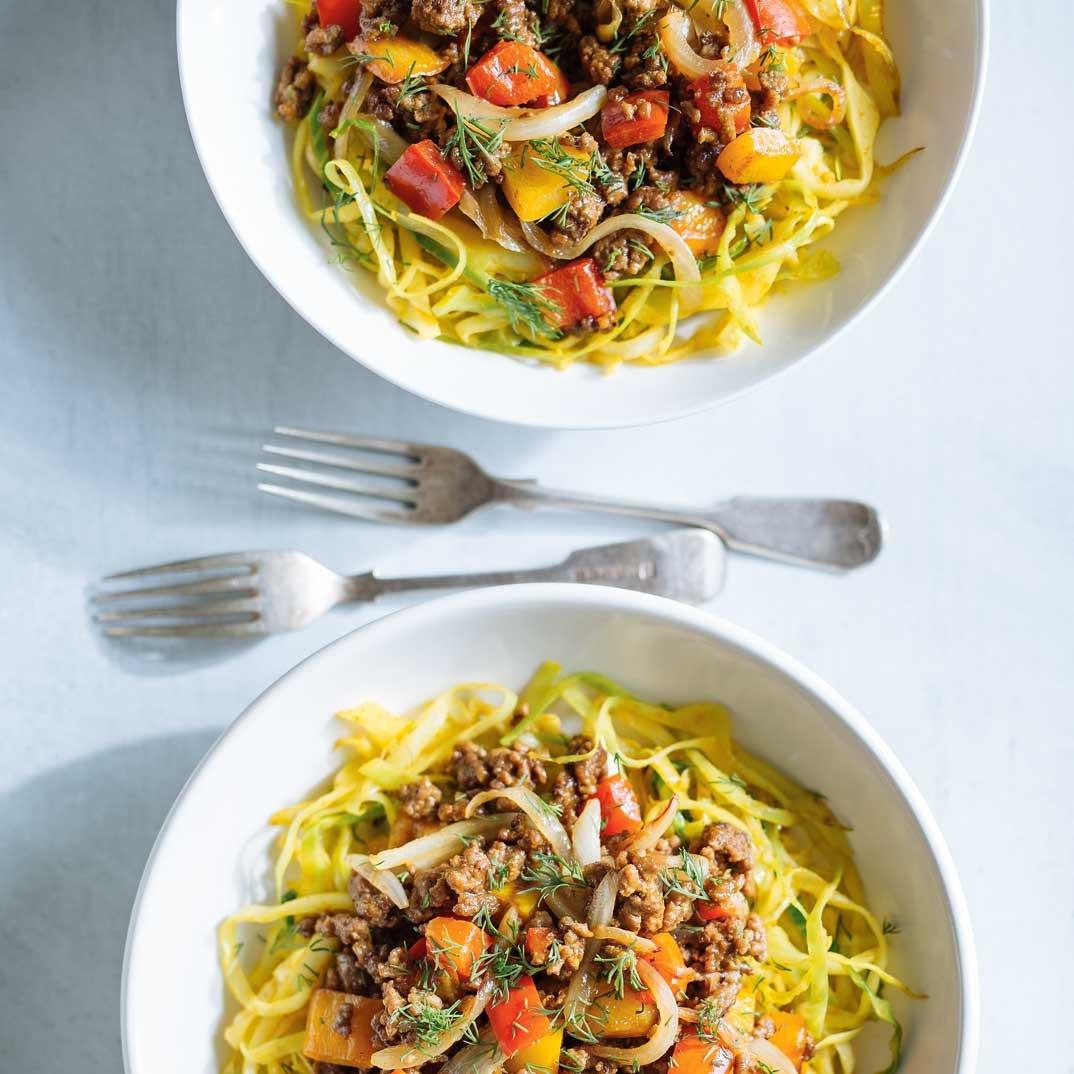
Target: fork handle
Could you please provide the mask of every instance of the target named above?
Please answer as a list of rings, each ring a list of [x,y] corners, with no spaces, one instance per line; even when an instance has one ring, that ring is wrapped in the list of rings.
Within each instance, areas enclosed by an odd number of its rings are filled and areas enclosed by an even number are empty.
[[[730,548],[760,557],[830,570],[849,570],[870,563],[880,552],[883,541],[883,525],[875,509],[861,502],[834,499],[737,497],[706,509],[636,503],[542,487],[534,481],[498,480],[495,487],[494,500],[522,508],[548,507],[588,511],[649,519],[702,528],[718,534]]]

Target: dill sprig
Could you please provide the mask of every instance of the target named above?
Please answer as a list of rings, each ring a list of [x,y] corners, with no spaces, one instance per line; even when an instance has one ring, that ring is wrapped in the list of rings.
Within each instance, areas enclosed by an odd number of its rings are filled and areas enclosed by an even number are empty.
[[[697,1009],[697,1035],[701,1040],[711,1043],[716,1042],[718,1032],[721,1026],[722,1019],[716,1001],[711,998],[706,998]]]
[[[482,186],[487,180],[486,160],[497,155],[502,146],[507,120],[502,121],[497,130],[493,130],[483,122],[472,117],[462,116],[457,100],[453,106],[456,118],[456,127],[445,144],[445,153],[454,149],[472,186]]]
[[[601,974],[611,985],[617,999],[623,999],[627,986],[636,990],[641,989],[642,985],[637,968],[637,959],[635,951],[629,947],[617,954],[611,955],[598,954],[593,958],[596,964],[606,967]]]
[[[419,1047],[419,1050],[432,1047],[439,1043],[440,1038],[456,1024],[462,1016],[460,1001],[456,1001],[448,1006],[436,1006],[431,1003],[416,1003],[408,1002],[389,1014],[389,1022],[400,1027],[405,1032],[412,1033]],[[436,999],[435,993],[430,993],[430,999]]]
[[[753,184],[737,185],[728,183],[723,185],[722,193],[723,197],[723,203],[734,206],[743,205],[749,213],[758,213],[771,197],[772,192],[769,187],[759,184]]]
[[[609,50],[612,54],[616,54],[625,52],[632,40],[647,29],[651,29],[650,25],[656,17],[656,10],[651,10],[643,13],[623,35],[617,35]]]
[[[541,289],[531,282],[516,282],[492,276],[487,285],[486,291],[506,312],[512,326],[517,330],[525,329],[534,334],[556,339],[562,335],[550,320],[560,312],[559,308]]]
[[[705,873],[699,862],[683,848],[680,852],[679,864],[664,869],[660,875],[661,883],[668,892],[674,892],[695,900],[710,901],[705,886]]]
[[[657,209],[652,208],[645,206],[641,206],[634,211],[639,215],[660,223],[669,223],[673,220],[681,218],[684,214],[682,210],[677,210],[669,206]]]
[[[538,851],[532,855],[531,860],[533,864],[522,873],[521,878],[527,886],[522,890],[529,891],[538,891],[543,898],[565,888],[585,889],[587,885],[581,867],[576,861],[568,860],[552,852]]]

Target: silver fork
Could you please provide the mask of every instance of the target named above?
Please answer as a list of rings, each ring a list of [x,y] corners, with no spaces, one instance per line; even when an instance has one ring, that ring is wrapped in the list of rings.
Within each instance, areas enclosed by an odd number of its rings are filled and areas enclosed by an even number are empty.
[[[718,535],[731,548],[758,556],[832,570],[847,570],[867,564],[878,556],[883,540],[883,524],[874,508],[854,500],[738,497],[703,509],[635,503],[541,487],[536,481],[502,479],[490,476],[469,456],[454,449],[395,440],[277,427],[273,432],[293,443],[263,445],[263,451],[271,455],[323,467],[328,471],[264,462],[257,463],[258,470],[291,481],[347,494],[343,497],[264,481],[257,485],[265,493],[357,518],[385,522],[430,524],[455,522],[482,506],[505,503],[524,508],[544,506],[640,517],[706,529]],[[347,453],[316,451],[300,441],[348,449]]]
[[[102,609],[93,617],[108,636],[123,637],[257,636],[301,628],[339,604],[373,601],[380,595],[414,590],[502,585],[523,582],[576,582],[616,586],[698,604],[713,598],[723,586],[725,558],[724,546],[712,533],[690,528],[655,537],[577,550],[558,565],[539,569],[379,579],[373,572],[345,577],[302,553],[293,551],[241,552],[180,561],[112,575],[92,599]],[[134,588],[116,588],[117,583],[139,582]],[[178,576],[188,580],[163,584]]]

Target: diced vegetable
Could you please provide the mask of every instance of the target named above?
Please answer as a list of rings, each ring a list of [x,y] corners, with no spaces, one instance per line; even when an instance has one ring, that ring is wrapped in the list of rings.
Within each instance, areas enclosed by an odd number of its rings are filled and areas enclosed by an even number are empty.
[[[800,40],[814,32],[806,11],[794,0],[746,0],[747,7],[758,29],[760,43],[765,46],[775,43],[789,45],[797,44]]]
[[[747,130],[724,148],[717,159],[717,166],[726,178],[735,184],[773,184],[783,179],[800,156],[801,150],[799,143],[780,130],[760,127]]]
[[[362,50],[367,56],[378,57],[367,61],[367,69],[381,81],[394,84],[400,83],[410,76],[426,76],[438,73],[446,68],[448,60],[425,44],[401,35],[362,43]]]
[[[383,1008],[380,999],[367,998],[322,988],[313,992],[308,1009],[303,1054],[310,1059],[345,1066],[368,1068],[372,1066],[371,1057],[374,1051],[371,1023],[373,1016]],[[350,1035],[343,1035],[334,1028],[344,1005],[350,1005]]]
[[[650,962],[669,985],[678,998],[685,996],[687,984],[694,978],[695,974],[687,968],[684,957],[678,943],[671,933],[662,932],[654,935],[652,939],[657,946],[657,951],[643,956],[646,961]]]
[[[505,1056],[510,1057],[534,1044],[550,1033],[551,1024],[547,1016],[542,1012],[543,1004],[532,978],[522,975],[503,1001],[490,1003],[486,1010],[492,1029]]]
[[[431,920],[426,927],[425,937],[429,955],[438,968],[450,971],[460,978],[470,978],[475,962],[486,952],[490,942],[488,935],[471,922],[448,917],[438,917]]]
[[[408,957],[411,962],[415,962],[420,961],[428,957],[428,947],[426,938],[422,937],[412,945],[408,950]]]
[[[592,258],[583,258],[542,276],[534,281],[554,309],[548,311],[548,320],[557,327],[562,328],[575,326],[590,318],[598,321],[614,314],[616,308],[614,298],[604,279],[603,275]],[[636,798],[633,804],[637,810]]]
[[[669,1066],[669,1074],[729,1074],[733,1067],[734,1057],[731,1051],[718,1042],[704,1040],[692,1032],[680,1039],[676,1044]]]
[[[536,909],[539,898],[539,892],[533,889],[519,890],[515,884],[509,883],[490,892],[503,902],[514,908],[522,919],[528,919]]]
[[[605,987],[598,993],[589,1009],[587,1017],[587,1028],[598,1038],[619,1039],[645,1036],[656,1023],[658,1012],[650,992],[626,987],[622,997],[617,997],[610,987]]]
[[[723,889],[710,883],[707,889],[711,901],[696,901],[695,906],[698,916],[705,921],[721,921],[735,919],[745,920],[749,912],[749,904],[741,891]]]
[[[695,256],[702,256],[716,252],[726,222],[725,215],[719,207],[707,204],[701,196],[690,190],[672,191],[668,196],[672,210],[679,215],[669,220],[670,227],[678,233]]]
[[[503,162],[503,179],[501,187],[508,202],[521,221],[535,221],[548,216],[567,202],[571,192],[571,178],[581,182],[587,178],[589,155],[581,149],[560,145],[558,141],[543,140],[536,146],[527,143],[513,148],[512,152]]]
[[[730,109],[736,134],[740,134],[751,126],[751,103],[743,73],[734,63],[720,63],[719,70],[701,77],[690,83],[688,87],[692,102],[700,114],[699,124],[723,134],[724,117]]]
[[[570,96],[570,83],[559,67],[550,61],[556,72],[556,83],[551,91],[536,98],[531,103],[531,107],[552,107],[566,102]]]
[[[719,903],[698,901],[695,905],[696,911],[698,915],[703,921],[728,920],[733,916],[729,910]]]
[[[613,148],[620,148],[639,144],[661,138],[665,131],[668,120],[670,93],[665,90],[645,90],[628,94],[624,98],[607,103],[601,111],[602,134],[606,143]]]
[[[530,927],[526,932],[524,943],[526,952],[529,958],[534,961],[540,960],[540,964],[543,965],[554,936],[554,930],[546,927]]]
[[[769,1039],[771,1043],[790,1059],[796,1068],[800,1070],[804,1060],[809,1041],[804,1019],[799,1014],[792,1012],[776,1011],[769,1015],[776,1027],[776,1031]]]
[[[609,837],[624,832],[637,831],[642,825],[641,810],[635,793],[627,777],[623,775],[614,775],[603,780],[597,785],[596,796],[601,805],[602,821],[602,836]]]
[[[348,41],[356,37],[359,31],[359,16],[361,9],[360,0],[319,0],[317,7],[319,23],[323,29],[331,25],[339,25],[343,31],[344,37]]]
[[[509,1074],[520,1074],[538,1071],[542,1074],[554,1074],[558,1071],[562,1046],[563,1028],[557,1028],[552,1030],[506,1059],[505,1068]]]
[[[472,66],[466,76],[467,83],[474,94],[498,106],[510,106],[523,104],[552,93],[556,88],[559,72],[555,65],[544,54],[521,42],[508,40],[502,40]]]
[[[460,173],[443,157],[435,143],[427,139],[416,144],[409,145],[399,158],[385,173],[385,181],[394,194],[412,210],[437,221],[459,202],[464,188],[464,181]]]

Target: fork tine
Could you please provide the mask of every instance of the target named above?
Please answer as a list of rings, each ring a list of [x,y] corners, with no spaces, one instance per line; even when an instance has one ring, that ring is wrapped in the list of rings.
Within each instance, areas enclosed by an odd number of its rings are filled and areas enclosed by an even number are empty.
[[[249,555],[244,553],[231,553],[227,554],[176,561],[142,568],[106,576],[102,581],[109,582],[144,577],[156,574],[180,573],[228,568],[244,568],[246,574],[253,573],[254,568],[249,559]]]
[[[252,597],[257,595],[257,590],[249,585],[248,575],[225,575],[208,579],[168,586],[154,586],[97,593],[91,598],[94,603],[105,604],[120,601],[153,597],[179,597],[196,596],[204,594],[227,593],[237,597]]]
[[[248,637],[264,635],[268,632],[259,621],[240,623],[214,624],[187,624],[172,626],[113,626],[104,628],[102,632],[106,636],[119,638],[214,637]]]
[[[361,505],[361,501],[318,494],[267,483],[258,483],[257,488],[262,492],[351,517],[382,522],[407,522],[411,521],[406,512],[377,509],[373,509]]]
[[[413,503],[413,491],[334,477],[303,469],[264,463],[258,463],[256,468],[260,471],[325,488],[409,504]]]
[[[426,449],[425,445],[382,438],[363,437],[283,426],[278,426],[273,429],[274,434],[380,453],[405,456],[419,462],[422,451]]]
[[[267,453],[306,462],[365,473],[414,481],[420,473],[418,466],[397,466],[386,464],[366,462],[338,455],[302,450],[271,444],[264,444],[261,449]]]
[[[147,608],[127,608],[96,613],[93,618],[96,623],[121,623],[128,620],[171,618],[198,618],[206,620],[223,619],[239,615],[243,617],[242,621],[255,621],[260,618],[260,614],[249,600],[242,599],[226,601],[204,602],[187,605],[158,606]]]

